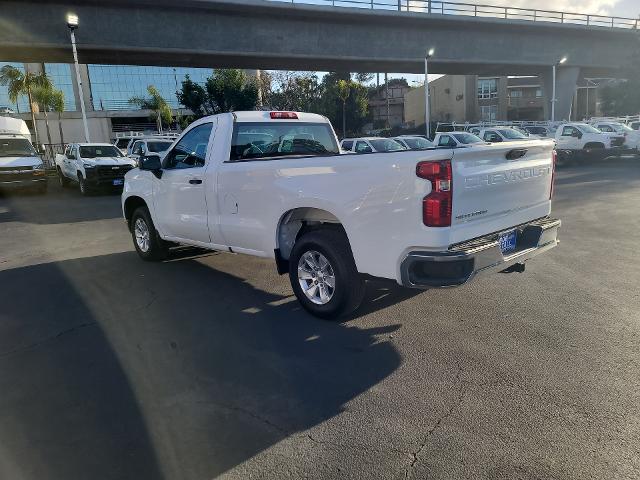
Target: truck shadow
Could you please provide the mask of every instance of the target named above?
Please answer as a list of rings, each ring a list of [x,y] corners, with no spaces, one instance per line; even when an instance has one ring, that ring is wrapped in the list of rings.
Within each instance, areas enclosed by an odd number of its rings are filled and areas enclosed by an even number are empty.
[[[280,283],[267,292],[238,277],[214,269],[195,258],[157,264],[140,262],[134,253],[122,253],[0,271],[3,310],[0,319],[0,405],[3,427],[0,431],[0,478],[67,480],[73,478],[109,479],[122,478],[213,478],[287,438],[300,435],[303,441],[310,441],[302,432],[343,412],[349,402],[394,372],[402,362],[388,335],[400,327],[391,323],[377,328],[360,328],[353,324],[320,321],[306,314]],[[400,289],[374,285],[368,290],[372,305],[363,314],[404,299]]]
[[[59,186],[56,179],[50,178],[48,192],[44,194],[38,194],[28,191],[0,191],[0,223],[15,221],[41,225],[82,222],[118,218],[122,218],[119,192],[106,190],[102,193],[87,197],[82,197],[77,188],[70,188],[64,189]]]

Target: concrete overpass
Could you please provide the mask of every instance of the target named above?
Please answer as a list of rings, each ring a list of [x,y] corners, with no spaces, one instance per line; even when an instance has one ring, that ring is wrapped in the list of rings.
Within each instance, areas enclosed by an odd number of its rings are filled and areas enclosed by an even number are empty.
[[[436,47],[436,55],[430,63],[430,71],[434,73],[491,75],[541,75],[548,86],[551,66],[565,55],[570,60],[559,70],[557,118],[567,117],[575,82],[580,73],[590,76],[613,76],[630,61],[632,46],[638,42],[638,31],[577,25],[393,11],[326,7],[255,0],[4,0],[0,22],[0,59],[4,61],[42,62],[72,62],[65,16],[71,10],[80,17],[79,58],[81,63],[200,66],[300,70],[328,70],[419,73],[423,71],[423,57],[427,48]]]

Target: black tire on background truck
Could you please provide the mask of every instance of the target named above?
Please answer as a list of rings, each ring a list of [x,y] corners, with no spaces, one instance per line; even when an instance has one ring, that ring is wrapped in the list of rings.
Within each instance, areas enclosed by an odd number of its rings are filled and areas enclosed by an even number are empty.
[[[78,173],[78,179],[79,187],[81,195],[85,196],[89,196],[92,192],[86,181],[81,173]]]
[[[358,273],[346,235],[340,228],[324,228],[305,233],[297,240],[292,250],[289,261],[289,273],[291,285],[298,300],[308,312],[320,318],[335,319],[348,315],[359,307],[365,294],[365,283],[363,277]]]
[[[58,166],[57,171],[58,177],[60,185],[63,189],[69,187],[70,181],[68,178],[63,175],[60,168]]]
[[[168,242],[162,240],[154,225],[147,207],[141,206],[136,209],[133,213],[130,222],[130,229],[135,249],[141,258],[148,261],[158,261],[166,259],[168,255]]]

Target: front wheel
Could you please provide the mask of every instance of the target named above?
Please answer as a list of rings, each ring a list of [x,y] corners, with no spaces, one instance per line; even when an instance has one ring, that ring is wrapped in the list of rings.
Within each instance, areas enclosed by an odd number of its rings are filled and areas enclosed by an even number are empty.
[[[295,243],[289,260],[290,270],[290,281],[294,292],[301,305],[310,313],[320,318],[333,319],[350,314],[358,308],[364,296],[365,290],[365,282],[357,270],[348,241],[344,233],[336,228],[312,231],[301,236]]]
[[[168,244],[159,235],[154,225],[147,207],[139,207],[134,212],[131,218],[130,228],[135,248],[140,257],[145,260],[152,261],[157,261],[165,259],[168,255]]]
[[[79,187],[81,195],[85,196],[89,196],[91,193],[91,191],[86,181],[82,175],[83,174],[78,174],[78,179]]]
[[[69,179],[63,175],[63,174],[60,168],[59,167],[57,173],[58,175],[59,183],[62,188],[66,188],[69,187]]]

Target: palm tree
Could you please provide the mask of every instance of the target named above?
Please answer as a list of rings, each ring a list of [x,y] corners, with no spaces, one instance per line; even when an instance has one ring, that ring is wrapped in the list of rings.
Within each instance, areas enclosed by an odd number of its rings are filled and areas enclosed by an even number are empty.
[[[8,86],[8,92],[10,101],[15,103],[20,95],[26,95],[28,98],[35,139],[35,143],[39,145],[39,140],[35,118],[35,113],[33,107],[33,91],[37,88],[52,88],[52,84],[45,72],[38,73],[28,72],[23,72],[11,65],[5,65],[0,70],[0,85]]]
[[[54,88],[49,88],[37,87],[32,90],[32,95],[35,102],[39,104],[39,109],[43,111],[45,118],[46,130],[47,134],[48,144],[51,145],[52,143],[50,129],[48,121],[48,112],[50,109]]]
[[[64,138],[61,117],[64,111],[65,105],[64,92],[56,89],[53,93],[51,108],[54,111],[58,114],[58,121],[60,137],[60,143],[64,145]]]
[[[162,133],[162,127],[163,123],[170,124],[173,120],[171,108],[154,85],[150,85],[146,88],[150,98],[142,97],[132,97],[128,102],[138,106],[142,109],[153,110],[152,118],[154,118],[159,132]]]
[[[342,114],[342,131],[343,137],[346,137],[346,102],[349,97],[350,93],[350,87],[349,82],[343,79],[340,79],[337,84],[338,96],[342,101],[343,105]]]

